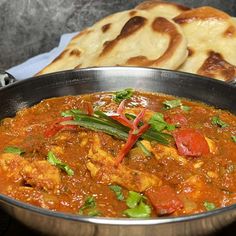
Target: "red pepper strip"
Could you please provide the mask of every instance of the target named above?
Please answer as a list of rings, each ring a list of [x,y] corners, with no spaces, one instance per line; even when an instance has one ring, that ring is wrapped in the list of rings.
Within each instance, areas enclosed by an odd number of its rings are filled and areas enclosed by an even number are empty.
[[[137,131],[137,132],[134,133],[134,131],[132,128],[129,132],[129,133],[127,141],[123,147],[120,151],[116,160],[115,165],[116,167],[121,163],[124,158],[128,153],[137,141],[142,135],[144,133],[149,129],[150,125],[148,124],[144,124],[144,125],[140,127]]]
[[[131,122],[131,121],[126,118],[124,120],[124,117],[122,117],[119,115],[120,116],[113,115],[109,117],[111,117],[111,118],[117,121],[123,125],[130,128],[131,130],[133,127],[133,126]]]
[[[111,116],[111,118],[119,122],[125,126],[129,127],[131,130],[133,127],[132,121],[131,121],[125,117],[127,116],[124,115],[125,105],[124,107],[125,100],[123,100],[120,104],[117,110],[117,114],[119,114],[119,116],[114,116],[116,115]]]
[[[65,117],[59,118],[47,129],[46,130],[44,134],[44,136],[48,138],[53,136],[61,130],[65,129],[72,130],[76,130],[77,126],[75,125],[63,125],[59,124],[62,122],[65,121],[73,120],[73,119],[72,115],[71,117]]]
[[[133,123],[133,128],[134,130],[138,129],[138,126],[140,122],[144,116],[144,115],[146,111],[146,109],[143,109],[136,117],[133,122],[132,125]]]
[[[190,129],[181,129],[174,132],[173,133],[173,134],[179,154],[181,155],[192,156],[200,156],[206,154],[208,154],[210,151],[209,146],[204,136],[199,131],[192,129],[188,128]]]
[[[175,191],[171,187],[167,185],[164,185],[160,187],[152,187],[146,190],[145,193],[145,194],[148,198],[152,204],[158,216],[167,215],[171,214],[177,210],[179,210],[184,207],[183,203],[182,202],[178,197]]]

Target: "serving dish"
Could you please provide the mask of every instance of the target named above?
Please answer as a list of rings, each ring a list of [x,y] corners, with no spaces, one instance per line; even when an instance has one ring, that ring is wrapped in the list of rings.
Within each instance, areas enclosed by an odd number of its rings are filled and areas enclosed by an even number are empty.
[[[130,87],[141,90],[159,92],[201,101],[219,108],[226,109],[235,114],[236,110],[235,104],[236,100],[235,93],[235,87],[226,83],[190,74],[163,70],[143,68],[111,67],[105,68],[93,68],[83,69],[76,71],[68,71],[32,78],[9,85],[1,90],[0,96],[1,118],[12,116],[21,108],[30,106],[46,98],[53,97],[103,91],[110,91]],[[58,235],[125,235],[129,234],[144,235],[201,235],[213,232],[218,229],[236,220],[236,205],[231,206],[204,213],[182,217],[176,217],[145,219],[121,219],[80,216],[54,212],[28,205],[24,203],[14,200],[6,196],[0,195],[1,208],[3,209],[29,227],[36,229],[44,233]]]

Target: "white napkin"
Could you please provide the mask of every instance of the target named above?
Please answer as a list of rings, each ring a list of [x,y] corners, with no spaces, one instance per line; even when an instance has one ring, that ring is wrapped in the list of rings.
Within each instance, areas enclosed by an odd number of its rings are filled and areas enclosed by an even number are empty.
[[[53,61],[64,49],[70,41],[78,32],[74,32],[74,33],[65,34],[61,36],[60,41],[58,47],[57,47],[53,49],[49,52],[41,54],[29,59],[23,63],[19,65],[13,67],[7,70],[7,72],[8,72],[14,76],[17,80],[20,80],[25,79],[31,77],[37,73],[42,69]]]

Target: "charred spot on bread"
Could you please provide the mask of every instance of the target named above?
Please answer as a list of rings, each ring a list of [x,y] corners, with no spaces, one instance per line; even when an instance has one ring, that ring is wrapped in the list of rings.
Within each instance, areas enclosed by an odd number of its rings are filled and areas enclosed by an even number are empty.
[[[105,33],[110,29],[111,25],[110,23],[103,25],[102,28],[102,32]]]
[[[199,74],[204,76],[213,77],[217,74],[219,74],[223,76],[225,81],[229,80],[235,77],[236,75],[236,67],[225,60],[221,54],[213,51],[209,51],[208,53],[208,57],[204,62],[197,72]]]
[[[78,49],[74,49],[70,51],[70,55],[72,56],[76,56],[79,57],[81,53],[82,52]]]
[[[236,37],[236,27],[232,25],[228,27],[223,34],[223,37]]]
[[[197,20],[203,20],[208,19],[214,20],[225,19],[229,19],[229,16],[225,13],[221,11],[211,7],[201,7],[187,11],[184,12],[178,16],[172,19],[177,23],[180,24],[182,24],[190,22]]]
[[[187,48],[188,52],[188,57],[190,57],[194,54],[194,50],[191,48],[189,47]]]
[[[144,26],[147,20],[146,18],[140,16],[136,16],[134,17],[133,17],[127,21],[121,30],[120,34],[113,40],[107,41],[103,44],[104,47],[102,52],[101,52],[100,56],[103,56],[113,49],[119,41],[130,36],[136,32]]]

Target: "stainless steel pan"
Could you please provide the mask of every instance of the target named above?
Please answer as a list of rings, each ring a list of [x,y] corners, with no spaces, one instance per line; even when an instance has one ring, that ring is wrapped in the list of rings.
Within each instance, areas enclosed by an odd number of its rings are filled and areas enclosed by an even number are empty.
[[[6,117],[12,116],[21,108],[30,106],[46,98],[71,94],[72,95],[102,91],[112,91],[124,88],[131,87],[141,90],[165,93],[200,101],[219,108],[226,109],[236,114],[236,88],[232,85],[226,83],[192,74],[147,68],[108,67],[106,68],[91,68],[50,74],[29,79],[8,85],[4,88],[0,89],[0,106],[1,110],[0,119]],[[181,217],[169,217],[146,219],[133,219],[99,218],[73,215],[50,211],[20,202],[0,194],[0,207],[27,226],[47,234],[60,235],[123,236],[132,235],[139,236],[168,235],[201,235],[211,233],[235,221],[236,221],[236,204],[231,206],[199,214]],[[11,83],[13,80],[6,79]]]

